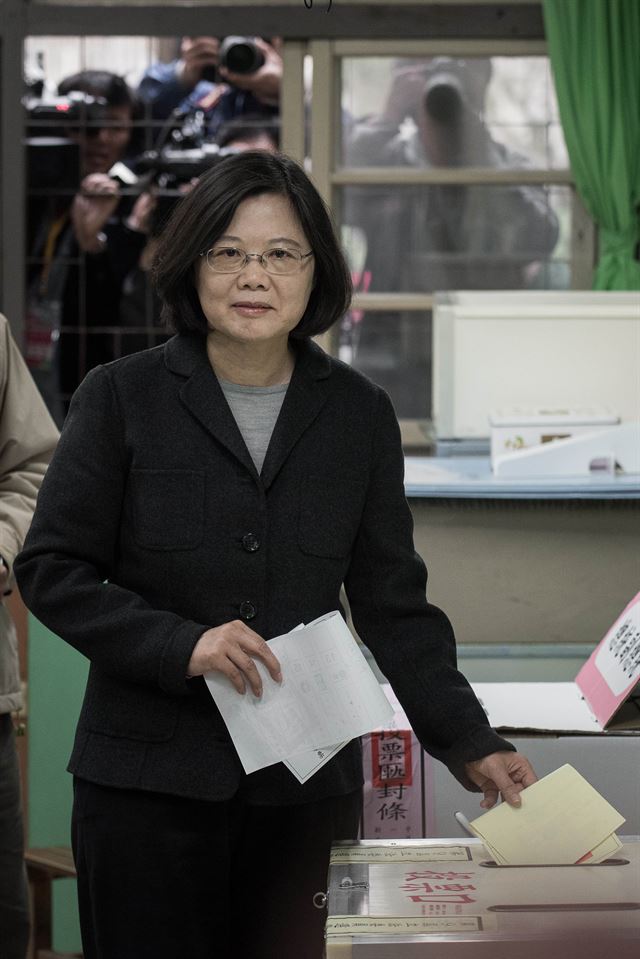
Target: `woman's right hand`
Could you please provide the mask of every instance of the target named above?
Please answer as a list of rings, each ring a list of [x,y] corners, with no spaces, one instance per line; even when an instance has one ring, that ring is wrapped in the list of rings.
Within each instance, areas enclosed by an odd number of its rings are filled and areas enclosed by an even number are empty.
[[[255,696],[259,698],[262,694],[262,681],[254,660],[255,656],[264,663],[275,682],[281,682],[282,678],[279,662],[264,639],[239,620],[235,620],[210,629],[203,633],[194,647],[188,668],[188,676],[192,677],[212,671],[220,672],[226,676],[240,694],[245,694],[247,683]]]

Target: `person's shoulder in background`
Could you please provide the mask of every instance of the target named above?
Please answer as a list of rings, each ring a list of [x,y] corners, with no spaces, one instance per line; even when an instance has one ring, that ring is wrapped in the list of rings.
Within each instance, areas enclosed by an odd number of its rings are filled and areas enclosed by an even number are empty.
[[[216,84],[206,80],[199,80],[191,90],[185,88],[181,83],[177,73],[178,59],[169,63],[159,62],[151,65],[145,72],[136,91],[141,100],[151,108],[152,119],[167,119],[174,109],[180,108],[185,111],[196,108],[197,104],[216,89]]]

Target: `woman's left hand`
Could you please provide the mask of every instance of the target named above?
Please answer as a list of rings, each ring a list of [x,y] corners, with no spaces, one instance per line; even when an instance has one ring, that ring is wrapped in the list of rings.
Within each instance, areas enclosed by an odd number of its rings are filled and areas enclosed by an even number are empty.
[[[519,794],[523,789],[535,782],[538,778],[528,760],[518,752],[508,751],[500,751],[465,764],[465,771],[468,777],[485,795],[480,805],[487,810],[494,806],[500,793],[508,804],[516,807],[521,805]]]

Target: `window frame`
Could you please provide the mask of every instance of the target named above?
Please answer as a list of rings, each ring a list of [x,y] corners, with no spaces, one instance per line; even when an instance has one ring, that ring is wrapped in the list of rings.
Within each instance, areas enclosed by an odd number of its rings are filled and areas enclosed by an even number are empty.
[[[572,289],[586,289],[590,287],[595,258],[596,236],[595,227],[576,191],[571,169],[552,169],[500,170],[475,167],[409,169],[405,167],[346,167],[339,164],[341,100],[340,78],[342,58],[382,56],[547,56],[546,40],[481,40],[452,38],[435,40],[311,40],[307,46],[313,65],[310,171],[316,185],[333,212],[337,223],[341,223],[339,193],[341,187],[364,185],[447,184],[479,185],[490,184],[540,184],[572,187],[572,227],[570,268]],[[354,309],[374,312],[433,310],[434,294],[410,292],[367,293],[355,293],[352,303]],[[428,447],[432,441],[428,422],[400,418],[404,447],[415,449]],[[323,338],[323,347],[333,354],[337,353],[339,331],[334,327]]]

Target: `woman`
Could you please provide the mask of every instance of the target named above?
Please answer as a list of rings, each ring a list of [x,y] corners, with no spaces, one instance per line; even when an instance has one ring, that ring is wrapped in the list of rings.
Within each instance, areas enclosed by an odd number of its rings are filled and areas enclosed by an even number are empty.
[[[218,669],[241,694],[249,687],[259,696],[258,658],[278,683],[280,666],[264,641],[336,608],[344,582],[356,627],[396,690],[422,743],[469,788],[483,790],[485,807],[494,804],[498,792],[517,805],[517,793],[536,778],[528,762],[488,727],[484,712],[455,664],[455,642],[447,618],[425,599],[426,571],[413,549],[411,519],[403,490],[403,455],[391,402],[378,387],[327,355],[309,340],[340,317],[349,305],[350,279],[324,204],[303,171],[287,157],[251,151],[221,161],[178,206],[157,250],[156,282],[166,315],[178,334],[166,344],[93,370],[75,394],[58,450],[45,481],[27,543],[16,568],[25,600],[41,620],[90,659],[90,675],[69,770],[75,775],[74,836],[85,959],[175,958],[320,959],[324,916],[311,905],[312,894],[325,886],[330,842],[356,836],[362,779],[360,744],[354,741],[303,786],[280,764],[246,776],[201,674]]]

